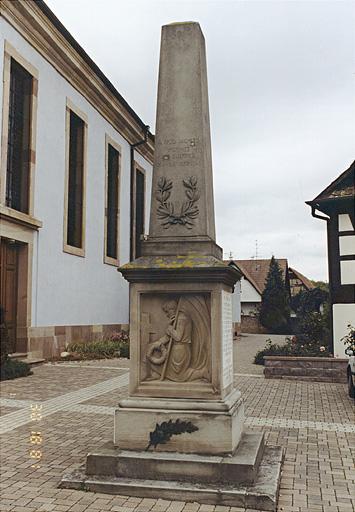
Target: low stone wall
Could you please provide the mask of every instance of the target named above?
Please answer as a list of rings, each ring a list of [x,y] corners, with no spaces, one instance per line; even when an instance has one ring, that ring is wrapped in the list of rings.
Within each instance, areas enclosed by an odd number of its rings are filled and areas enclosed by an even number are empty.
[[[23,348],[23,352],[27,352],[30,357],[49,359],[53,357],[58,357],[62,351],[64,351],[66,345],[70,343],[83,343],[111,335],[114,332],[118,332],[122,330],[129,331],[129,324],[97,324],[95,325],[50,326],[22,328],[21,335],[24,341]]]
[[[347,383],[347,369],[348,359],[344,359],[327,357],[299,357],[277,356],[265,356],[264,360],[265,362],[264,374],[265,378],[275,378],[280,379],[284,378],[324,382],[332,382]]]
[[[241,332],[243,333],[258,334],[263,334],[267,333],[267,329],[264,328],[259,321],[258,317],[249,315],[242,315],[241,318]]]

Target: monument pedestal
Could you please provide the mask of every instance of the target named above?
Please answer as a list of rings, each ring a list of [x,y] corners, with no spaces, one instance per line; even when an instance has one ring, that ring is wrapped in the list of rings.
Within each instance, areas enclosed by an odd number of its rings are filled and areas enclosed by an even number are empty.
[[[179,400],[139,398],[131,398],[121,401],[115,413],[114,444],[122,450],[146,450],[150,439],[149,433],[155,430],[157,424],[170,421],[191,422],[196,428],[196,432],[173,435],[168,443],[156,445],[155,451],[176,452],[183,454],[205,454],[214,455],[233,454],[239,443],[242,433],[242,428],[244,421],[244,404],[239,391],[235,390],[225,400],[217,401]],[[136,427],[132,436],[132,425]]]

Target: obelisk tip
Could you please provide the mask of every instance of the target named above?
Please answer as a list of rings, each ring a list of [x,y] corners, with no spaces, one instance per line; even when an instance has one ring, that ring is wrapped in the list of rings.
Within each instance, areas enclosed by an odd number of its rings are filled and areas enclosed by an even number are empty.
[[[185,21],[181,22],[174,22],[167,24],[167,26],[176,25],[185,25],[192,24],[199,25],[199,23],[194,21]]]

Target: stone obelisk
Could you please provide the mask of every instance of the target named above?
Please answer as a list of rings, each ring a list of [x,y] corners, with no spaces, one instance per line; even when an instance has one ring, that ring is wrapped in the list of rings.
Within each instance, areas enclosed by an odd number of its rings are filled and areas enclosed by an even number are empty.
[[[212,165],[205,46],[204,37],[198,23],[177,23],[164,26],[162,32],[159,74],[153,183],[153,201],[151,210],[149,239],[144,248],[145,254],[180,254],[192,251],[222,257],[221,249],[215,245],[215,228]]]
[[[275,510],[282,450],[265,448],[263,434],[243,432],[244,406],[240,391],[233,386],[232,291],[240,275],[236,268],[223,263],[221,250],[215,242],[212,169],[205,48],[204,38],[198,22],[166,24],[162,30],[156,132],[156,143],[149,236],[143,243],[142,256],[119,269],[130,284],[130,341],[131,357],[129,397],[120,401],[115,413],[114,444],[87,456],[86,475],[72,478],[70,486],[136,496],[149,496]]]

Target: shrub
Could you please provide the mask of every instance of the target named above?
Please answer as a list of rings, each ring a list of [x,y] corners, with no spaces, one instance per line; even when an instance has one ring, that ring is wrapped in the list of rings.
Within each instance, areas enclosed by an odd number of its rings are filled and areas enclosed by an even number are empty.
[[[329,292],[321,288],[317,287],[316,288],[301,291],[297,294],[291,298],[290,304],[292,309],[296,312],[299,317],[301,317],[311,312],[321,312],[321,306],[328,302],[329,302]]]
[[[291,338],[287,338],[285,343],[281,345],[273,343],[271,339],[267,340],[266,347],[256,353],[254,360],[255,364],[264,365],[264,356],[284,356],[307,357],[328,357],[331,355],[326,346],[319,341],[306,339],[308,338],[303,335],[299,336],[294,336]]]
[[[124,331],[111,334],[108,338],[103,338],[100,340],[93,341],[86,343],[73,343],[68,346],[68,352],[82,359],[107,359],[120,357],[129,358],[129,334]]]
[[[1,367],[0,372],[0,380],[10,380],[31,375],[33,373],[30,368],[31,366],[24,362],[8,358]]]
[[[274,344],[270,338],[266,342],[266,347],[263,349],[257,352],[254,358],[254,364],[263,365],[264,363],[264,356],[283,355],[289,355],[289,348],[287,344],[287,341],[285,345]]]
[[[344,336],[341,340],[344,344],[346,349],[350,349],[355,355],[355,328],[350,324],[348,324],[348,334]]]

